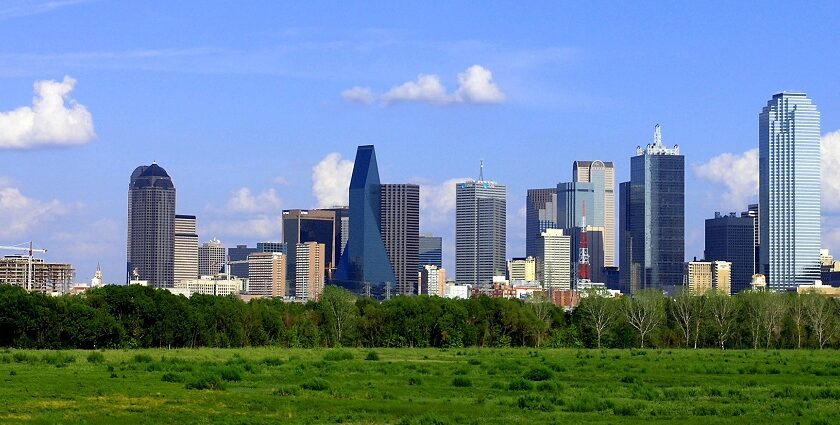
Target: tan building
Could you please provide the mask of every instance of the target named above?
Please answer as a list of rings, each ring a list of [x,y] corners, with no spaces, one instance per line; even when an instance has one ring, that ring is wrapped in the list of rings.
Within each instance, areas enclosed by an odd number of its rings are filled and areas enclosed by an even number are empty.
[[[549,291],[554,290],[572,290],[571,279],[571,239],[569,235],[565,235],[562,229],[546,229],[541,235],[540,245],[538,247],[541,260],[538,269],[537,278],[542,282],[543,288]]]
[[[176,282],[172,288],[165,288],[171,292],[188,297],[194,294],[198,294],[219,296],[238,295],[242,289],[243,285],[243,280],[236,278],[232,278],[228,275],[224,274],[220,274],[213,276],[202,276],[201,278],[185,279]]]
[[[248,276],[249,276],[247,292],[251,295],[257,295],[267,297],[286,297],[286,255],[275,252],[256,252],[248,255]]]
[[[419,273],[419,293],[424,295],[444,297],[446,296],[446,274],[445,269],[432,265],[425,265]]]
[[[307,242],[297,244],[296,249],[295,298],[300,301],[317,301],[323,292],[324,286],[324,277],[325,245],[317,242]]]
[[[72,265],[63,263],[47,263],[42,259],[32,258],[31,291],[45,293],[64,292],[71,287],[74,279],[75,272]],[[8,284],[28,288],[30,275],[29,268],[29,257],[13,255],[3,257],[0,261],[0,284]]]
[[[508,279],[511,281],[537,281],[537,270],[535,257],[529,257],[523,258],[514,258],[508,262]]]
[[[214,239],[199,246],[198,248],[198,272],[199,276],[212,276],[218,274],[225,263],[226,259],[226,250],[223,244],[218,239]]]
[[[175,215],[174,228],[175,232],[174,241],[174,282],[185,279],[195,279],[199,277],[198,266],[198,236],[196,232],[196,217],[189,215]]]
[[[693,261],[686,264],[685,279],[685,283],[691,294],[704,294],[713,289],[730,296],[731,292],[731,262],[723,261]]]
[[[608,267],[614,267],[618,265],[615,256],[616,230],[615,207],[615,175],[613,162],[596,161],[575,161],[573,165],[573,182],[593,182],[600,194],[599,185],[603,184],[603,199],[596,200],[596,204],[588,214],[602,213],[604,231],[603,236],[603,249],[604,253],[603,266]],[[592,217],[588,222],[597,223],[601,222],[601,217]]]

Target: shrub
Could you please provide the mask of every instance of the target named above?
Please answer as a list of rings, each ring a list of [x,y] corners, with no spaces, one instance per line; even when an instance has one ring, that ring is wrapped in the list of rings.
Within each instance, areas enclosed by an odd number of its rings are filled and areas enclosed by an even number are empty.
[[[375,351],[371,351],[367,353],[365,360],[370,361],[377,361],[380,359],[378,353],[375,352]]]
[[[473,365],[481,365],[481,361],[477,359],[472,359],[472,358],[468,360],[468,364]]]
[[[530,381],[545,381],[550,379],[553,375],[551,371],[546,368],[542,367],[538,367],[527,370],[522,377]]]
[[[9,376],[16,376],[17,374],[18,373],[14,370],[12,370],[9,372]]]
[[[422,382],[420,378],[414,377],[409,377],[408,382],[409,385],[412,386],[418,386],[422,384]]]
[[[638,415],[639,411],[641,410],[641,406],[638,404],[622,404],[613,406],[613,411],[615,415],[624,416],[634,416]]]
[[[25,353],[21,352],[15,352],[12,357],[13,357],[14,361],[18,363],[26,362],[29,360],[29,356]]]
[[[522,379],[518,379],[509,383],[508,388],[511,391],[528,391],[533,389],[533,384],[526,380]]]
[[[352,353],[348,351],[344,350],[331,350],[325,354],[323,360],[328,361],[337,361],[352,360],[354,357]]]
[[[161,380],[163,382],[167,382],[176,383],[183,382],[183,378],[179,375],[171,372],[167,372],[162,375]]]
[[[470,387],[472,384],[470,380],[464,377],[460,376],[453,378],[452,384],[453,386],[458,387]]]
[[[582,412],[580,413],[593,412],[607,410],[614,408],[614,404],[611,400],[607,400],[602,398],[587,395],[582,397],[571,400],[567,405],[567,410],[571,412]]]
[[[151,363],[153,360],[151,356],[147,354],[137,354],[133,356],[132,361],[135,363]]]
[[[234,382],[238,382],[242,380],[241,372],[237,368],[231,367],[224,367],[219,370],[219,374],[221,379],[225,381]]]
[[[300,390],[298,387],[290,386],[284,386],[273,391],[273,394],[277,396],[294,396],[299,394]]]
[[[330,386],[329,382],[321,378],[313,378],[300,384],[301,388],[314,391],[322,391],[329,390]]]
[[[102,353],[97,351],[92,351],[87,357],[87,361],[90,363],[98,364],[103,362],[105,361],[105,357]]]
[[[554,409],[554,405],[548,400],[542,396],[531,394],[525,394],[527,395],[520,396],[517,400],[517,405],[520,409],[527,410],[534,410],[538,411],[549,412]]]
[[[546,382],[540,382],[537,386],[537,390],[544,392],[549,392],[554,390],[555,389],[555,385],[553,383],[545,381]]]
[[[262,359],[260,363],[261,363],[268,366],[280,366],[284,364],[284,361],[278,357],[268,357],[263,359]]]
[[[637,382],[637,377],[633,375],[624,375],[620,380],[620,382],[627,384],[632,384]]]
[[[469,374],[469,370],[464,368],[458,368],[460,369],[456,369],[453,373],[455,375],[465,375]]]
[[[225,384],[223,380],[219,377],[215,375],[203,374],[186,383],[185,387],[186,389],[207,390],[225,390]]]
[[[65,354],[61,352],[57,352],[55,353],[45,353],[42,357],[42,359],[45,363],[57,366],[58,367],[62,367],[68,363],[72,363],[75,362],[75,357],[71,355]]]

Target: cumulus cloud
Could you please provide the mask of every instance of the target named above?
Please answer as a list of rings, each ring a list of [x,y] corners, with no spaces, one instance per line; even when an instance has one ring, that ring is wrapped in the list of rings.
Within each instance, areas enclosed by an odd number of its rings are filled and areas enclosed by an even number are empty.
[[[64,205],[59,200],[43,201],[28,197],[22,193],[20,189],[11,186],[9,181],[5,179],[0,179],[0,224],[0,238],[4,239],[21,237],[25,236],[39,225],[66,214],[71,210],[72,206]]]
[[[9,149],[23,149],[51,145],[79,145],[91,141],[95,136],[92,114],[85,107],[68,96],[75,86],[77,81],[66,75],[61,82],[50,80],[37,81],[34,85],[33,105],[21,107],[7,112],[0,112],[0,148]]]
[[[243,213],[252,213],[276,211],[280,210],[281,206],[281,202],[274,189],[265,190],[257,195],[253,195],[249,187],[242,187],[233,193],[226,205],[228,210],[232,212]]]
[[[840,211],[840,130],[824,135],[821,139],[822,185],[822,205],[824,210]]]
[[[349,89],[342,91],[341,95],[344,100],[352,103],[371,104],[374,100],[374,95],[371,89],[367,87],[356,86]]]
[[[725,153],[717,156],[702,164],[695,166],[694,171],[698,177],[713,182],[722,184],[727,188],[722,198],[724,206],[737,209],[743,209],[749,202],[754,200],[758,193],[759,177],[759,170],[758,149],[754,148],[741,154]]]
[[[349,187],[353,169],[353,161],[343,159],[339,153],[330,153],[317,164],[313,168],[312,178],[313,184],[312,189],[317,201],[319,208],[348,205]]]
[[[454,213],[456,206],[456,184],[469,180],[469,178],[464,177],[462,178],[452,178],[438,184],[424,184],[420,181],[420,199],[421,221],[421,226],[431,228],[442,227],[447,224],[453,223],[450,227],[454,227]]]
[[[501,103],[506,100],[506,96],[493,80],[492,71],[479,65],[473,65],[458,75],[458,86],[452,93],[448,92],[438,75],[430,74],[420,74],[415,80],[409,81],[393,87],[378,98],[383,105],[406,102],[421,102],[439,105],[456,104],[486,104]],[[342,92],[342,97],[346,100],[358,103],[368,104],[373,102],[375,96],[370,88],[357,86]]]
[[[278,240],[280,236],[282,225],[282,220],[281,216],[273,216],[264,214],[242,219],[218,219],[209,221],[207,225],[200,228],[200,234],[210,237],[221,236],[228,236],[238,238],[253,238]]]

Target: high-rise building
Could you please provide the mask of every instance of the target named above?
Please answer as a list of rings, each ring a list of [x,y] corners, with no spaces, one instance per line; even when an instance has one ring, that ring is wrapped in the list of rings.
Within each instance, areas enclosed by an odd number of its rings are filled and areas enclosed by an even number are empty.
[[[345,249],[349,233],[349,207],[345,206],[336,206],[338,207],[324,208],[318,210],[333,211],[335,214],[336,237],[334,242],[336,262],[339,260]]]
[[[194,279],[198,277],[198,236],[196,232],[196,217],[192,215],[176,215],[174,221],[175,236],[174,237],[174,282],[186,279]]]
[[[741,213],[741,217],[749,217],[753,219],[754,237],[754,264],[753,273],[756,274],[761,272],[760,261],[760,231],[759,208],[758,204],[749,204],[747,211]]]
[[[704,294],[713,289],[727,295],[731,295],[731,263],[724,261],[694,261],[685,263],[685,285],[692,294],[699,295]]]
[[[287,245],[283,242],[258,242],[257,245],[256,252],[271,252],[287,254]]]
[[[248,263],[248,293],[254,295],[283,298],[286,296],[286,255],[281,253],[269,252],[255,252],[248,255],[247,259]]]
[[[733,293],[737,293],[750,287],[754,272],[753,268],[755,263],[754,226],[754,221],[752,217],[739,217],[734,213],[723,215],[716,211],[715,218],[705,219],[705,261],[712,261],[717,260],[731,262],[731,288]]]
[[[220,273],[226,262],[226,250],[223,244],[218,239],[211,239],[213,240],[203,243],[198,249],[198,268],[199,276],[213,276]]]
[[[229,263],[229,274],[233,276],[245,279],[249,278],[248,271],[248,265],[247,261],[248,257],[251,253],[259,252],[257,248],[246,246],[248,245],[239,244],[234,247],[227,248],[227,255]]]
[[[332,281],[358,295],[374,297],[378,299],[389,298],[394,288],[396,278],[390,263],[381,234],[380,224],[381,197],[379,176],[374,147],[370,145],[358,146],[349,189],[349,238],[335,274]]]
[[[422,271],[425,265],[434,265],[442,269],[442,238],[437,236],[427,235],[419,235],[419,258],[418,271]]]
[[[324,273],[325,269],[323,265],[324,261],[325,245],[321,243],[311,241],[297,244],[296,251],[295,298],[301,301],[317,301],[323,292],[325,277]]]
[[[419,273],[420,282],[419,283],[419,293],[425,295],[436,296],[443,298],[446,294],[446,277],[445,270],[434,265],[428,264],[430,265],[424,265],[422,269]]]
[[[525,257],[523,258],[514,258],[508,261],[508,272],[507,276],[509,281],[537,281],[536,272],[537,272],[536,259],[533,257]]]
[[[821,244],[820,204],[821,198],[820,114],[816,106],[804,93],[792,92],[783,92],[774,95],[759,115],[759,181],[760,263],[770,290],[791,290],[800,285],[809,284],[820,278],[819,251]]]
[[[588,182],[566,182],[557,184],[557,227],[568,230],[577,227],[583,226],[584,218],[586,214],[586,223],[592,225],[597,225],[601,226],[604,224],[592,219],[592,209],[595,202],[595,184]]]
[[[395,295],[416,295],[416,275],[419,264],[419,186],[415,184],[381,184],[380,189],[380,232],[389,259],[396,278]]]
[[[321,263],[325,270],[325,276],[331,277],[337,263],[335,252],[336,229],[335,212],[331,210],[295,210],[283,210],[283,237],[288,251],[287,264],[287,278],[289,285],[290,295],[298,296],[293,293],[296,287],[296,268],[295,263],[297,256],[295,251],[298,244],[308,242],[316,242],[325,245],[325,260]]]
[[[530,189],[527,191],[526,204],[526,256],[530,256],[534,257],[540,248],[542,232],[550,228],[557,228],[557,188],[546,188],[544,189]]]
[[[566,230],[571,240],[571,260],[573,265],[578,265],[580,260],[581,236],[583,229],[585,229],[587,237],[587,246],[589,266],[589,282],[602,283],[606,283],[605,269],[604,265],[605,257],[605,245],[604,241],[605,229],[603,226],[592,226],[588,225],[584,228],[576,227]],[[578,267],[572,267],[572,280],[576,286],[580,278],[577,274],[579,272]]]
[[[615,176],[613,162],[596,161],[575,161],[573,167],[573,182],[588,182],[594,184],[594,198],[592,207],[587,206],[587,224],[604,227],[603,239],[604,245],[604,267],[613,267],[617,265],[615,257],[616,224],[615,215]]]
[[[160,288],[171,287],[174,282],[174,264],[175,214],[176,192],[172,180],[163,168],[154,163],[149,166],[141,166],[136,168],[131,176],[128,194],[127,274],[127,280],[145,280],[153,287]]]
[[[639,289],[653,288],[671,292],[682,285],[684,268],[684,233],[685,229],[684,192],[684,156],[680,155],[679,146],[668,148],[662,144],[661,129],[657,123],[654,134],[654,142],[643,148],[637,146],[636,155],[631,158],[631,180],[626,188],[622,183],[621,194],[629,197],[626,204],[622,199],[620,208],[625,216],[620,219],[627,226],[622,236],[625,240],[622,255],[629,255],[627,266],[623,260],[620,268],[627,270],[625,285],[633,292]]]
[[[32,258],[30,271],[30,260],[29,256],[11,255],[0,258],[0,284],[5,284],[28,288],[31,276],[31,291],[45,293],[64,293],[74,281],[75,271],[71,264],[61,263],[49,263],[42,259]]]
[[[619,228],[618,232],[619,252],[619,272],[618,289],[625,294],[630,294],[634,293],[640,289],[640,264],[631,261],[633,257],[633,238],[630,232],[630,182],[623,182],[619,184]]]
[[[566,235],[562,229],[547,229],[541,234],[542,243],[539,250],[537,258],[539,259],[538,270],[538,280],[542,281],[543,287],[547,290],[567,290],[571,289],[571,239],[569,235]]]
[[[492,283],[493,276],[505,275],[506,267],[506,186],[492,181],[484,181],[483,172],[478,181],[470,180],[456,185],[456,279],[459,284],[485,284]]]

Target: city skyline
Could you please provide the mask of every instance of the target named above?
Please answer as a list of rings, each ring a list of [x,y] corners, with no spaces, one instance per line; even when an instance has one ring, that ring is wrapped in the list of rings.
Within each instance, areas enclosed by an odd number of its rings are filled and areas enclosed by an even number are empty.
[[[783,5],[757,12],[746,5],[732,5],[724,16],[711,6],[675,7],[665,11],[645,5],[616,16],[593,5],[549,6],[539,12],[508,9],[504,21],[455,3],[452,14],[479,12],[481,18],[456,26],[450,16],[429,24],[417,12],[396,23],[377,13],[329,11],[293,7],[283,11],[246,4],[235,10],[211,6],[196,14],[177,4],[146,13],[113,2],[101,1],[58,7],[46,14],[0,13],[0,35],[15,41],[0,48],[0,112],[42,113],[32,102],[33,82],[54,80],[38,86],[37,94],[49,99],[66,94],[68,117],[80,118],[81,125],[50,137],[24,129],[21,137],[0,134],[2,148],[19,142],[34,149],[4,150],[0,165],[0,217],[9,224],[0,234],[4,245],[31,240],[48,249],[46,260],[73,263],[79,281],[86,281],[101,262],[106,282],[122,281],[126,229],[124,175],[137,164],[158,161],[172,176],[178,189],[178,213],[196,215],[200,243],[216,237],[228,246],[281,240],[280,210],[294,208],[309,209],[341,203],[335,178],[345,175],[356,145],[377,144],[383,180],[421,184],[421,231],[443,236],[444,267],[454,272],[454,188],[454,182],[477,177],[478,161],[483,158],[491,175],[508,186],[507,258],[524,255],[525,190],[568,181],[568,167],[577,159],[596,158],[614,163],[616,180],[628,180],[627,147],[647,144],[650,126],[661,121],[670,140],[680,144],[686,156],[686,259],[703,254],[703,221],[717,211],[740,211],[758,200],[757,112],[771,95],[787,88],[804,89],[821,109],[824,145],[832,136],[840,144],[840,102],[831,47],[840,41],[830,26],[810,25],[806,41],[783,40],[771,47],[756,41],[757,23],[794,13],[805,22],[821,22],[838,13],[832,7]],[[823,177],[823,248],[840,249],[840,188],[833,173]],[[406,95],[419,74],[433,76],[443,90],[419,99]],[[760,70],[750,66],[782,48],[792,60]],[[87,27],[80,37],[59,37],[58,28]],[[488,81],[483,92],[467,91],[462,81]],[[247,26],[228,22],[226,16],[254,16]],[[24,41],[18,36],[35,26],[47,28]],[[823,162],[837,165],[840,155],[823,155]],[[735,169],[740,173],[736,180],[723,171]],[[727,63],[727,74],[720,74],[719,63]]]

